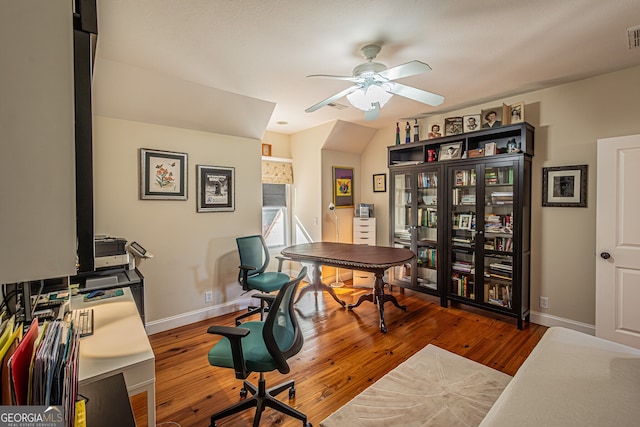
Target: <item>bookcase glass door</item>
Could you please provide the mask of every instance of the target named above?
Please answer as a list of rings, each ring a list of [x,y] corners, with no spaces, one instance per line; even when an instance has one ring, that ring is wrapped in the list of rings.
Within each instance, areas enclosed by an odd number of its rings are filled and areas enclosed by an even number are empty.
[[[461,298],[475,300],[476,296],[475,264],[476,260],[476,237],[477,233],[476,226],[476,182],[477,178],[475,166],[450,169],[451,197],[451,239],[450,243],[451,253],[451,280],[449,294]]]
[[[416,244],[417,250],[417,257],[416,261],[417,267],[417,285],[426,288],[436,291],[438,290],[437,252],[438,242],[437,216],[438,200],[437,196],[438,192],[438,184],[439,174],[437,170],[417,172],[417,219],[416,226],[417,240]]]
[[[393,228],[393,247],[403,247],[414,251],[413,235],[415,228],[412,208],[414,201],[414,187],[412,177],[414,173],[409,172],[407,173],[398,173],[392,174],[393,184]],[[401,281],[411,285],[411,262],[401,266],[397,266],[392,269],[392,281]]]
[[[513,288],[512,284],[513,268],[513,234],[514,226],[513,222],[514,192],[514,166],[487,166],[484,175],[484,258],[483,275],[484,279],[483,300],[486,303],[510,309],[512,305]]]

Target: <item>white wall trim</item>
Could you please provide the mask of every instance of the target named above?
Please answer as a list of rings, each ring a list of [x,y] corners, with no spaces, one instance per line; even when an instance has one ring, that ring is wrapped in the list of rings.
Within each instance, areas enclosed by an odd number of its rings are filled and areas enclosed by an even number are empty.
[[[574,330],[595,336],[595,325],[592,325],[584,323],[539,312],[531,311],[530,316],[530,322],[549,327],[559,326]]]
[[[145,324],[147,335],[163,332],[175,328],[191,324],[200,321],[224,315],[246,309],[251,303],[251,297],[230,302],[185,313],[149,322]]]

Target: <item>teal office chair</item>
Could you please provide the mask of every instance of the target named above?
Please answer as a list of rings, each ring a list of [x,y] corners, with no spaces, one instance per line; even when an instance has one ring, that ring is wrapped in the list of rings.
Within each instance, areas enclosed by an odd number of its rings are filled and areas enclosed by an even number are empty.
[[[282,264],[285,258],[277,257],[279,261],[277,272],[269,272],[265,271],[268,266],[270,261],[270,257],[267,245],[262,235],[254,235],[252,236],[241,237],[236,239],[241,264],[239,273],[238,280],[245,292],[252,291],[259,291],[264,294],[254,294],[253,297],[260,299],[260,306],[256,307],[250,306],[247,312],[236,318],[236,325],[240,325],[240,320],[258,313],[262,313],[268,309],[269,305],[275,297],[274,295],[266,295],[272,292],[280,290],[283,285],[291,280],[287,274],[282,273]]]
[[[234,369],[236,378],[244,380],[240,395],[244,399],[250,390],[252,397],[241,401],[230,407],[211,416],[211,427],[215,427],[218,420],[256,406],[253,426],[258,427],[262,413],[267,406],[278,411],[301,420],[304,427],[312,427],[305,415],[275,398],[275,396],[289,388],[289,399],[295,398],[295,389],[293,380],[267,390],[263,373],[277,370],[282,374],[290,373],[290,368],[286,360],[297,354],[303,346],[303,336],[296,318],[293,306],[294,298],[300,282],[306,276],[306,267],[303,267],[299,275],[284,285],[277,294],[264,321],[251,321],[243,323],[241,327],[213,326],[208,328],[207,333],[224,336],[208,353],[209,365]],[[253,372],[260,372],[259,382],[257,387],[245,379]]]

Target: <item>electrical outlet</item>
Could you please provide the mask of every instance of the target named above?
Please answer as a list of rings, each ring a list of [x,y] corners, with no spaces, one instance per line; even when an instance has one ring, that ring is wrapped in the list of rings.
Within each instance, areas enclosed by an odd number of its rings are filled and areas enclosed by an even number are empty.
[[[205,294],[205,302],[207,303],[211,303],[213,300],[213,292],[211,291],[206,291]]]
[[[541,295],[540,300],[540,307],[543,309],[549,309],[549,298],[547,297],[542,297]]]

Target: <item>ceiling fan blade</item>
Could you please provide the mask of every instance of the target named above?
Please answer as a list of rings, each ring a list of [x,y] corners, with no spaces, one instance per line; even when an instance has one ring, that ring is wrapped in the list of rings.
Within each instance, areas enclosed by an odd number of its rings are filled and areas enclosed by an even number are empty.
[[[420,61],[415,60],[404,64],[394,67],[388,69],[380,72],[377,74],[389,80],[393,80],[397,79],[411,76],[431,71],[432,70],[430,66]]]
[[[309,113],[313,112],[326,105],[337,100],[338,99],[343,97],[351,93],[359,88],[359,86],[352,86],[322,101],[306,109],[305,112]]]
[[[443,96],[408,86],[398,83],[394,82],[388,84],[388,92],[402,96],[428,105],[435,106],[441,105],[445,98]]]
[[[343,80],[355,82],[359,80],[359,78],[358,77],[350,76],[345,76],[325,75],[318,74],[314,75],[309,75],[306,77],[311,78],[323,78],[330,79]]]
[[[370,121],[375,120],[379,118],[380,106],[381,105],[377,102],[373,104],[372,103],[373,109],[364,112],[365,114],[365,121]]]

